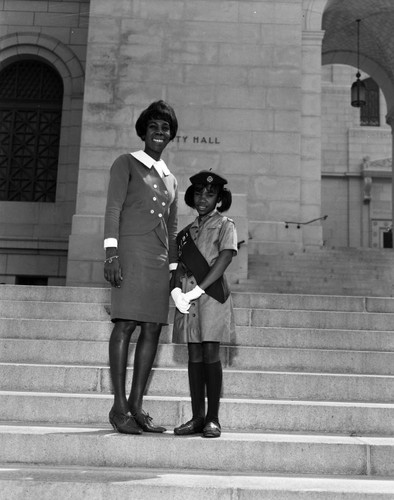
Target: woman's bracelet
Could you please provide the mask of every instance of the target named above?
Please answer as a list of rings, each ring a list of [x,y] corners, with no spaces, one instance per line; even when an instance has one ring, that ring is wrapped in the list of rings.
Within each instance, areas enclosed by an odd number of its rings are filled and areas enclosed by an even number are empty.
[[[116,256],[109,257],[104,260],[104,263],[107,263],[107,261],[110,265],[114,259],[118,259],[119,257],[118,255],[114,255]]]

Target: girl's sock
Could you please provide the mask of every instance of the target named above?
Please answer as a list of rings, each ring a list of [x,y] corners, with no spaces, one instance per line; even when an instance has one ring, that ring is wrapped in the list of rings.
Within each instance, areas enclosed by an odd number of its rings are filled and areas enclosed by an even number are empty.
[[[188,373],[190,390],[191,400],[193,419],[201,418],[204,419],[205,417],[205,387],[204,364],[203,362],[192,362],[188,361]]]
[[[220,360],[213,363],[204,363],[205,382],[207,389],[208,409],[206,418],[206,422],[212,421],[219,424],[218,413],[219,415],[219,407],[222,385],[222,365]]]

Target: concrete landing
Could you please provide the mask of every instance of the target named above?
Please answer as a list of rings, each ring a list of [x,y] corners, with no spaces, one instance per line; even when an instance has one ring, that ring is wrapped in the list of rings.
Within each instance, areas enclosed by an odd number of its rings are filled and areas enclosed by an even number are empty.
[[[123,500],[131,498],[135,500],[259,500],[337,500],[342,497],[348,500],[393,500],[394,482],[387,478],[364,479],[356,476],[345,479],[338,477],[299,476],[293,477],[282,475],[226,474],[208,473],[202,474],[197,471],[168,471],[161,469],[152,469],[148,471],[142,469],[70,467],[24,467],[18,464],[0,468],[0,479],[4,496],[8,500],[51,500],[55,499],[60,500]]]

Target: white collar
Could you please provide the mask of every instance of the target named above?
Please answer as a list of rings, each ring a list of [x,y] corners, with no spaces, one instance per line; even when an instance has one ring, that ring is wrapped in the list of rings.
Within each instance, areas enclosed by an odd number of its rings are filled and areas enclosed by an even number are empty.
[[[171,174],[165,162],[161,159],[158,161],[155,160],[150,156],[142,150],[137,151],[130,154],[134,157],[148,168],[155,167],[159,174],[162,174],[166,176]]]

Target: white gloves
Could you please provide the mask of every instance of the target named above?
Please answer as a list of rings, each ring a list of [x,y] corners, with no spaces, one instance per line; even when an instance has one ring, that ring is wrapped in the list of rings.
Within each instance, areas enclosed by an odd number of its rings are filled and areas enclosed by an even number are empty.
[[[193,289],[183,295],[189,301],[191,301],[197,299],[203,294],[205,294],[205,290],[201,289],[197,284]]]
[[[190,306],[189,300],[185,298],[185,295],[179,287],[175,287],[171,292],[171,295],[174,302],[177,308],[181,313],[185,314],[189,314],[187,310],[191,307]]]
[[[177,287],[172,290],[171,293],[172,298],[177,308],[181,313],[185,314],[189,314],[188,309],[189,311],[190,305],[190,301],[197,299],[206,292],[197,285],[193,289],[186,293],[182,292],[181,288]]]

